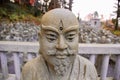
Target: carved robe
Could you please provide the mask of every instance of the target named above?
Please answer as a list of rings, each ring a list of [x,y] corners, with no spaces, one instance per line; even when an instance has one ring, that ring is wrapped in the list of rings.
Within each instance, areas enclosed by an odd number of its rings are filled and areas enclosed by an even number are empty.
[[[52,80],[50,74],[50,73],[44,60],[42,57],[43,56],[40,56],[32,60],[25,64],[25,66],[23,67],[21,80]],[[95,68],[93,64],[89,61],[86,59],[78,55],[77,55],[72,68],[70,73],[69,78],[68,80],[97,80],[97,73]]]

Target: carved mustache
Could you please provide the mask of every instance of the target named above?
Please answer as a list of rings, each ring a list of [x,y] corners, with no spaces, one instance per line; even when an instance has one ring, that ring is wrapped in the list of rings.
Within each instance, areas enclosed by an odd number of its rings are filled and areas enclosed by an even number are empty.
[[[48,51],[47,55],[52,56],[68,56],[75,55],[76,50],[66,50],[62,51],[54,50],[50,50],[52,51]]]

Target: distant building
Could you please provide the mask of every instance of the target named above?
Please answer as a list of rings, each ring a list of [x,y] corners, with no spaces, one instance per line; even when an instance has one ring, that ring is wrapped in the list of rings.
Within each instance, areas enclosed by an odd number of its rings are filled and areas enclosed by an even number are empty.
[[[91,21],[89,22],[90,26],[97,29],[101,27],[101,22],[99,18],[98,12],[96,10],[93,15],[93,18],[89,20]]]
[[[96,10],[93,14],[94,15],[89,14],[90,17],[88,21],[83,21],[81,20],[79,21],[81,25],[80,24],[80,28],[81,26],[85,27],[84,26],[90,27],[94,29],[99,30],[103,27],[100,26],[102,26],[101,21],[101,19],[100,19],[98,14]]]
[[[91,19],[89,23],[91,27],[96,28],[100,28],[101,27],[101,23],[100,19],[96,18],[92,18],[94,19]]]

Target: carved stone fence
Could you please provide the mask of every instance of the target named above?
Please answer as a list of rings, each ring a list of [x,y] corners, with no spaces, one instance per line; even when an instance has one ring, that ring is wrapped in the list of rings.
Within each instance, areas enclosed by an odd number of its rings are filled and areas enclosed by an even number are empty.
[[[26,61],[27,61],[37,56],[39,51],[39,43],[37,42],[20,42],[4,41],[0,41],[0,64],[1,62],[0,67],[0,80],[20,80],[21,69],[22,65],[20,64],[22,64]],[[101,59],[102,64],[99,66],[101,66],[100,75],[101,80],[108,80],[105,78],[109,77],[107,75],[108,72],[109,62],[111,58],[111,56],[115,56],[115,60],[114,58],[113,60],[115,64],[114,71],[111,73],[114,73],[114,76],[110,76],[114,78],[114,80],[120,80],[120,44],[79,44],[79,54],[91,55],[89,56],[89,60],[94,64],[96,64],[97,57],[98,59],[100,54],[101,55],[104,57]],[[8,73],[11,72],[7,69],[9,68],[8,66],[8,62],[11,60],[13,60],[14,72],[14,74]],[[6,55],[10,54],[13,56],[8,56]],[[22,60],[23,62],[21,62],[21,57],[23,59],[25,60]],[[25,56],[23,55],[27,55],[24,59],[23,57]],[[20,56],[22,53],[22,57]]]

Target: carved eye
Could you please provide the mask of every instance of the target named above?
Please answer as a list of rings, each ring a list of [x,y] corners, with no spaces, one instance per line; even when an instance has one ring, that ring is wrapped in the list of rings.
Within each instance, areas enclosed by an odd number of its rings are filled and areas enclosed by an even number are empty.
[[[57,38],[57,34],[52,32],[47,32],[46,35],[47,40],[50,42],[52,42],[56,40]]]
[[[75,37],[76,33],[74,30],[73,32],[69,32],[66,36],[66,40],[69,40],[67,41],[72,42]]]

